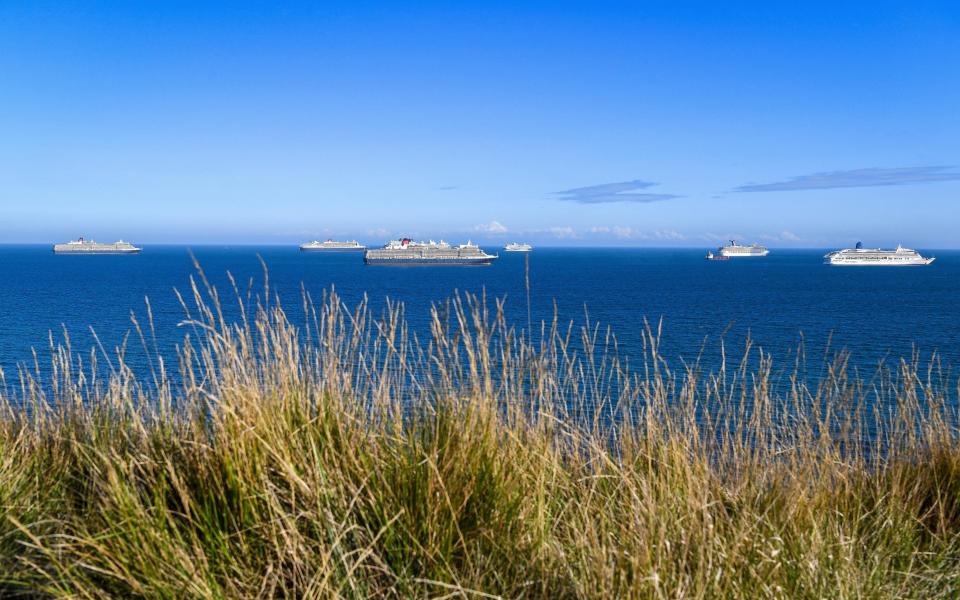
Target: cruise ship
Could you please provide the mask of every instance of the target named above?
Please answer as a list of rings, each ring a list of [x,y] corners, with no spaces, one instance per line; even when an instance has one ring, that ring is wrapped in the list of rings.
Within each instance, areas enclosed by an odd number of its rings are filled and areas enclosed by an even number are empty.
[[[740,245],[736,241],[731,240],[729,245],[723,246],[718,249],[717,253],[722,256],[731,257],[763,257],[769,255],[769,250],[765,247],[758,244],[754,244],[747,246]]]
[[[925,258],[916,251],[898,245],[895,250],[873,249],[864,249],[861,242],[857,242],[856,246],[852,249],[848,248],[828,253],[824,256],[826,264],[837,265],[862,266],[922,266],[931,264],[936,258]]]
[[[54,244],[53,249],[54,253],[61,254],[133,254],[141,252],[142,249],[122,240],[112,243],[100,243],[80,237],[79,239],[70,241],[66,243]]]
[[[393,240],[380,249],[369,249],[364,254],[364,263],[375,265],[490,265],[498,256],[486,253],[476,245],[469,242],[457,246],[453,246],[443,241],[416,242],[407,238],[399,240]]]
[[[510,243],[505,246],[504,250],[508,252],[529,252],[532,250],[532,246],[528,244],[524,243],[515,243]]]
[[[346,241],[336,241],[329,239],[323,242],[317,241],[313,241],[299,245],[301,251],[320,251],[337,252],[360,251],[366,250],[366,246],[359,244],[356,240]]]

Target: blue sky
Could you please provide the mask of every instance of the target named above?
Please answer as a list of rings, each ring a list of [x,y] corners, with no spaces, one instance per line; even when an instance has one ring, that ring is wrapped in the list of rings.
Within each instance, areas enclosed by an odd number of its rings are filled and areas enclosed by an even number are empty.
[[[922,248],[960,247],[960,10],[955,3],[903,2],[594,2],[375,3],[169,2],[0,2],[0,242],[52,242],[79,235],[151,243],[292,243],[317,237],[354,237],[373,242],[400,235],[498,243],[514,240],[560,245],[709,246],[731,237],[777,246],[910,245]]]

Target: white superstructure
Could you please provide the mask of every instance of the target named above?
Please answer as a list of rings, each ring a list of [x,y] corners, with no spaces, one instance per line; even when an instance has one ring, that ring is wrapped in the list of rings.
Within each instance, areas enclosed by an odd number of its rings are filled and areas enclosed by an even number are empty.
[[[868,266],[922,266],[930,264],[936,259],[932,257],[926,258],[919,254],[916,250],[905,248],[899,245],[895,250],[873,249],[865,249],[859,241],[854,249],[849,248],[831,252],[824,256],[826,263],[833,265]]]
[[[364,254],[364,260],[366,264],[406,265],[412,264],[435,265],[490,265],[498,256],[485,253],[482,249],[469,241],[465,244],[454,246],[444,241],[417,242],[407,238],[391,241],[382,248],[367,250]]]
[[[765,247],[758,244],[754,244],[747,246],[739,245],[736,241],[731,240],[729,245],[718,248],[718,252],[721,256],[732,257],[763,257],[769,255],[769,250]]]
[[[61,254],[135,254],[141,252],[142,249],[122,240],[112,243],[100,243],[80,237],[76,240],[73,240],[66,243],[54,244],[53,249],[54,253]]]
[[[508,252],[529,252],[532,250],[532,246],[528,244],[524,243],[515,243],[510,243],[505,246],[504,250]]]
[[[366,246],[359,244],[356,240],[346,241],[336,241],[329,239],[323,242],[317,241],[313,241],[300,245],[300,251],[362,251],[366,249]]]

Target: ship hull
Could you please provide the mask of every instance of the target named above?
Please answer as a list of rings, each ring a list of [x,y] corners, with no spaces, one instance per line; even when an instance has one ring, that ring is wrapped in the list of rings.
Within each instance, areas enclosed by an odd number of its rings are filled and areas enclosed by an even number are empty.
[[[119,255],[138,254],[142,251],[140,248],[127,250],[107,249],[102,250],[88,249],[81,250],[63,249],[54,248],[54,253],[61,255]]]
[[[747,253],[731,252],[725,251],[721,251],[721,255],[730,258],[753,257],[764,257],[769,254],[769,250],[764,251]]]
[[[838,261],[826,260],[826,264],[833,266],[868,267],[912,267],[925,266],[934,262],[935,258],[931,258],[915,261],[860,261]]]
[[[362,252],[366,250],[365,248],[333,248],[311,247],[300,247],[300,251],[305,252],[337,253],[349,253]]]
[[[496,257],[480,258],[472,259],[466,258],[391,258],[373,257],[365,256],[364,259],[365,264],[372,265],[401,266],[487,266],[492,264]]]

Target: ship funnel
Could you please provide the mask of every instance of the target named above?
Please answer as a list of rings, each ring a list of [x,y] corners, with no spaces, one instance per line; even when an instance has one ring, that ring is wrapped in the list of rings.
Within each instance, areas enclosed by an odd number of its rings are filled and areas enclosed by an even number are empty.
[[[855,248],[859,250],[863,248],[862,242],[858,241],[856,244]]]

